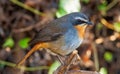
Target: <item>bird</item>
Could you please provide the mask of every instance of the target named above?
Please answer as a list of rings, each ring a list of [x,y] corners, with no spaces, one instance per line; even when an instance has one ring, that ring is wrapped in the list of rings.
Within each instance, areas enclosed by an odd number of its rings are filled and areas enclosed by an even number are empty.
[[[44,27],[39,30],[39,31],[29,43],[29,44],[31,47],[31,49],[25,56],[17,65],[22,65],[29,56],[34,52],[41,49],[45,49],[56,55],[61,56],[65,56],[69,54],[78,48],[81,44],[84,38],[86,28],[88,25],[92,25],[92,22],[89,20],[88,15],[87,17],[84,13],[78,12],[75,12],[68,14],[54,20],[44,25]]]

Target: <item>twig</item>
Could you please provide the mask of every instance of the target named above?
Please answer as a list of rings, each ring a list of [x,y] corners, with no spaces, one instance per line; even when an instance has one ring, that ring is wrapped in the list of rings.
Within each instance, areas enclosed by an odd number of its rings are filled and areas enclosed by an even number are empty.
[[[67,74],[101,74],[99,73],[94,71],[90,71],[80,70],[71,70],[73,71],[68,71]]]
[[[112,2],[106,7],[106,11],[107,11],[117,4],[119,0],[112,0]]]
[[[103,18],[102,19],[101,17],[100,22],[108,28],[114,30],[114,26],[106,20]]]
[[[24,28],[16,29],[15,29],[11,32],[17,33],[24,32],[32,30],[32,29],[43,25],[43,23],[44,23],[48,20],[46,19],[43,20],[34,25],[29,26]]]
[[[94,43],[92,43],[93,52],[94,56],[94,60],[96,72],[97,71],[99,70],[99,66],[98,55],[96,47]]]
[[[40,15],[44,16],[45,15],[41,12],[33,8],[28,6],[29,5],[26,5],[21,2],[17,0],[10,0],[11,2],[19,6],[32,12],[38,15]]]
[[[49,69],[49,67],[47,66],[34,67],[30,67],[20,66],[17,67],[16,64],[8,62],[1,60],[0,59],[0,64],[5,65],[12,67],[16,67],[17,68],[21,70],[30,71],[34,71],[38,70]]]

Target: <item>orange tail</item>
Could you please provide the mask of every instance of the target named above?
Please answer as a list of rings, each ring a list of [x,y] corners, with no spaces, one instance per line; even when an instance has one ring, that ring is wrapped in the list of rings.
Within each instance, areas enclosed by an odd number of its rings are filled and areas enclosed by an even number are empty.
[[[37,44],[34,46],[33,47],[25,56],[17,65],[17,66],[22,65],[25,61],[31,54],[39,49],[43,48],[47,48],[47,47],[46,43],[40,43],[38,44]]]

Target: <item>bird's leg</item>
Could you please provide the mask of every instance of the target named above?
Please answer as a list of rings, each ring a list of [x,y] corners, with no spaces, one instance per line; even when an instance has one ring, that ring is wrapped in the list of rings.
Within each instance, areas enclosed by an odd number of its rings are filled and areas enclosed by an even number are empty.
[[[70,66],[76,59],[77,55],[75,54],[77,54],[77,50],[73,51],[71,55],[67,57],[65,61],[64,60],[64,64],[59,67],[54,73],[55,74],[64,74],[69,70]]]
[[[78,58],[77,54],[78,56],[78,52],[79,51],[75,50],[72,52],[73,53],[69,55],[71,56],[68,56],[66,61],[65,62],[66,65],[71,65],[76,59],[77,56]]]
[[[61,56],[57,55],[58,60],[60,61],[61,65],[64,65],[64,63]]]
[[[82,60],[78,54],[78,53],[76,54],[76,61],[75,62],[79,62],[80,64],[82,63]],[[73,63],[74,63],[74,62]]]
[[[44,43],[41,43],[37,44],[34,46],[33,47],[25,56],[17,65],[17,66],[22,65],[29,56],[33,53],[39,49],[44,48],[48,47],[46,46],[48,45]]]

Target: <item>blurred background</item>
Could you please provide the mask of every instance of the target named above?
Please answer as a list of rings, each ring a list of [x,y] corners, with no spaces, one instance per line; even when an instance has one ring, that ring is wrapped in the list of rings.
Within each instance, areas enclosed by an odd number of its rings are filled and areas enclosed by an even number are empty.
[[[87,28],[86,32],[85,39],[82,45],[77,49],[79,54],[82,59],[83,63],[83,65],[79,66],[80,65],[75,65],[70,68],[73,69],[71,70],[80,68],[81,70],[90,71],[97,71],[101,73],[102,74],[120,74],[120,0],[0,0],[0,74],[52,74],[55,69],[59,66],[60,66],[60,63],[58,62],[56,57],[51,55],[44,50],[36,52],[29,57],[23,65],[27,67],[20,67],[16,68],[15,66],[24,56],[30,49],[29,48],[28,42],[33,38],[36,33],[36,32],[40,30],[41,26],[47,23],[64,15],[74,12],[82,12],[86,14],[94,24],[94,25]]]

